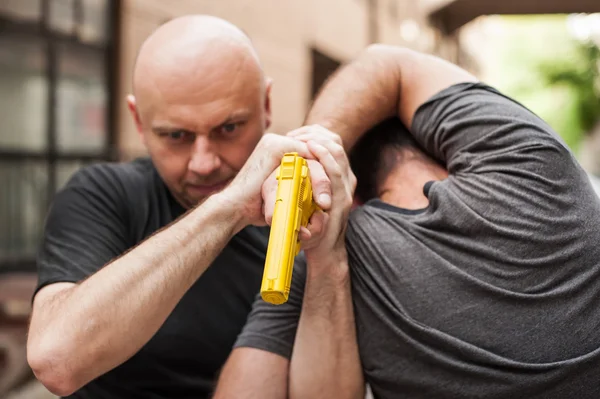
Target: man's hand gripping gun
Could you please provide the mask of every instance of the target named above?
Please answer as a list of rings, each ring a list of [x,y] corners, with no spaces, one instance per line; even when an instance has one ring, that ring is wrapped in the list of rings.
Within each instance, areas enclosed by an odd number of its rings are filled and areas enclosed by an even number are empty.
[[[311,216],[318,207],[314,202],[312,189],[307,161],[296,153],[286,153],[282,159],[280,167],[277,173],[278,185],[275,204],[261,289],[261,296],[264,301],[277,305],[285,303],[288,299],[292,278],[294,259],[300,250],[300,243],[298,236],[301,226],[306,227]]]

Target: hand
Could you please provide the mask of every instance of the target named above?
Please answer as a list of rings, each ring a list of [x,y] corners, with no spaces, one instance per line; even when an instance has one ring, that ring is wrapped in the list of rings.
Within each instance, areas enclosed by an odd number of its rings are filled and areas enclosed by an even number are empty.
[[[331,183],[323,167],[319,162],[313,159],[307,159],[313,194],[313,199],[319,206],[323,210],[329,210],[331,206]],[[264,208],[263,212],[266,224],[271,225],[275,205],[278,182],[276,175],[279,168],[277,168],[263,184],[262,192]],[[316,211],[311,218],[307,227],[300,227],[299,238],[305,242],[315,236],[319,236],[322,230],[323,220],[325,216],[322,211]]]
[[[311,219],[307,230],[300,237],[303,242],[303,246],[307,260],[311,264],[322,264],[333,256],[339,255],[345,258],[346,254],[345,247],[345,234],[347,219],[353,203],[353,196],[356,185],[356,179],[351,170],[347,156],[342,146],[342,142],[339,136],[321,126],[315,125],[304,127],[289,133],[288,136],[307,143],[308,149],[322,166],[330,181],[332,194],[331,207],[323,212],[316,212]]]
[[[328,140],[333,142],[343,148],[343,143],[341,137],[337,134],[329,130],[321,125],[316,124],[312,125],[307,125],[291,131],[286,134],[287,137],[291,137],[306,143],[310,140],[320,142],[324,140]]]
[[[267,133],[261,139],[245,164],[232,182],[223,192],[222,198],[241,212],[241,220],[237,229],[238,231],[248,225],[265,225],[265,218],[262,192],[265,181],[275,181],[274,187],[268,191],[272,190],[273,203],[271,207],[271,217],[277,185],[275,177],[275,170],[280,165],[282,157],[288,152],[296,152],[301,156],[307,159],[314,159],[313,155],[308,148],[307,143],[277,134]],[[313,187],[315,200],[322,209],[328,209],[331,205],[331,187],[327,177],[322,168],[315,168],[315,172],[311,170],[311,178],[314,182]]]

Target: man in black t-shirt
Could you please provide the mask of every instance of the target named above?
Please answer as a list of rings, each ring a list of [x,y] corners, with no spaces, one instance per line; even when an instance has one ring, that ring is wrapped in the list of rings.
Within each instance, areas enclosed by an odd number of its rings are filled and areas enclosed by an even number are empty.
[[[167,22],[147,39],[140,50],[133,75],[134,96],[128,98],[129,107],[150,158],[122,164],[100,164],[83,169],[74,176],[54,200],[48,215],[38,262],[39,277],[28,338],[28,360],[37,378],[54,393],[71,398],[110,399],[209,398],[217,375],[244,324],[260,286],[268,237],[264,227],[263,195],[274,195],[274,172],[285,152],[295,151],[308,159],[316,201],[327,214],[318,211],[301,234],[307,256],[317,260],[342,251],[344,246],[327,238],[337,236],[350,206],[332,206],[331,187],[348,186],[344,191],[338,191],[336,204],[348,202],[353,190],[353,176],[337,136],[312,142],[264,133],[270,122],[269,80],[265,77],[249,39],[235,26],[211,16],[187,16]],[[268,361],[276,367],[288,361],[274,354]],[[267,394],[286,395],[275,383]]]
[[[275,353],[289,359],[289,388],[291,397],[361,398],[366,380],[376,398],[463,398],[592,399],[600,397],[600,203],[582,169],[559,137],[543,121],[522,106],[476,80],[466,72],[437,58],[390,46],[372,46],[331,79],[317,99],[308,120],[326,119],[326,126],[341,134],[346,148],[356,151],[358,192],[369,201],[350,215],[345,237],[349,261],[331,262],[328,275],[319,268],[298,261],[290,300],[279,308],[257,302],[220,379],[225,382],[256,386],[244,376],[251,367],[255,376],[270,368],[261,358]],[[327,316],[315,324],[306,306],[315,302],[313,293],[320,290],[319,304]],[[409,129],[414,141],[399,122],[388,121],[357,142],[363,131],[394,115]],[[312,341],[307,341],[305,331],[318,329]],[[351,276],[352,302],[345,293]],[[344,315],[336,310],[346,307],[354,310]],[[300,132],[294,136],[307,138],[311,133]],[[359,350],[360,361],[350,355]]]

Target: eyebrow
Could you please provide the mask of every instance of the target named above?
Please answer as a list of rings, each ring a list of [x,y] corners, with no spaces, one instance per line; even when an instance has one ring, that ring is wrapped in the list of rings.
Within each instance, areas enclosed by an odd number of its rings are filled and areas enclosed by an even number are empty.
[[[233,112],[229,115],[221,122],[215,126],[210,129],[212,130],[217,129],[225,125],[236,121],[242,119],[247,119],[251,115],[251,111],[248,109],[241,109]],[[164,121],[153,122],[151,130],[155,133],[159,133],[170,132],[178,130],[189,132],[193,131],[168,122]]]

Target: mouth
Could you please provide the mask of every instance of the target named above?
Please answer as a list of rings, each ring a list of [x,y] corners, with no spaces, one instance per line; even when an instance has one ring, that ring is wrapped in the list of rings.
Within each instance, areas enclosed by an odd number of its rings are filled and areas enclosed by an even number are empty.
[[[205,197],[220,191],[224,189],[231,181],[231,179],[215,184],[211,185],[203,185],[187,184],[186,187],[189,193],[195,196],[200,196]]]

